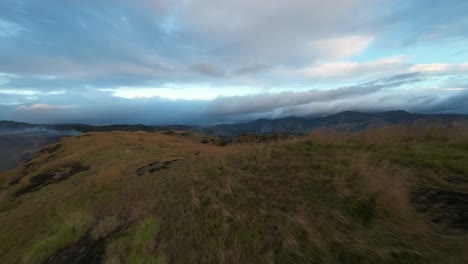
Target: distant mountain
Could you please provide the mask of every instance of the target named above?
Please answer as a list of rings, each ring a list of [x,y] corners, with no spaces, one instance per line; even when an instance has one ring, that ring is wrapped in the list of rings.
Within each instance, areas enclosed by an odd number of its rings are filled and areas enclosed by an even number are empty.
[[[174,130],[187,130],[201,134],[214,135],[225,137],[235,136],[248,133],[264,134],[271,133],[302,134],[307,134],[316,129],[326,129],[342,131],[357,131],[369,128],[381,127],[390,125],[431,124],[454,125],[460,123],[466,124],[468,121],[468,115],[458,114],[425,114],[411,113],[404,111],[398,110],[378,113],[365,113],[352,111],[348,111],[323,117],[308,118],[302,117],[291,117],[276,119],[260,119],[245,123],[223,124],[205,127],[201,126],[177,125],[158,126],[118,124],[114,125],[98,126],[83,124],[65,124],[41,125],[22,123],[10,121],[0,121],[0,135],[36,132],[40,132],[51,135],[73,135],[78,133],[95,132],[120,131],[141,131],[152,132]]]
[[[0,134],[11,134],[16,132],[14,131],[18,131],[27,130],[36,127],[36,125],[34,125],[26,123],[10,121],[0,121]]]
[[[101,126],[82,124],[32,124],[10,121],[0,121],[0,135],[19,134],[34,132],[41,132],[45,134],[73,135],[75,134],[91,132],[125,131],[142,131],[151,132],[173,130],[187,130],[203,134],[208,134],[213,132],[211,129],[199,126],[178,125],[158,126],[151,126],[139,124],[134,125],[124,124],[107,125]]]
[[[292,117],[277,119],[261,119],[245,123],[229,124],[223,124],[213,127],[215,134],[224,135],[237,135],[247,133],[278,133],[305,134],[309,133],[315,129],[326,129],[342,131],[356,131],[370,128],[381,127],[390,125],[433,124],[453,125],[457,123],[468,123],[468,115],[456,114],[418,114],[399,110],[379,113],[365,113],[349,111],[323,117],[309,118]]]
[[[0,121],[0,172],[17,164],[32,156],[32,154],[45,146],[59,141],[64,137],[76,135],[80,133],[93,132],[122,131],[142,131],[151,132],[177,130],[185,130],[205,135],[212,135],[224,138],[229,138],[244,134],[269,134],[273,133],[296,134],[308,134],[316,129],[320,129],[340,131],[356,131],[393,125],[432,125],[437,124],[449,127],[460,127],[468,129],[468,115],[454,114],[418,114],[401,111],[393,111],[378,113],[365,113],[348,111],[329,116],[312,118],[296,117],[291,117],[276,119],[260,119],[246,123],[228,124],[223,124],[209,127],[180,125],[160,126],[134,125],[117,125],[97,126],[82,124],[69,124],[41,125],[7,121]]]

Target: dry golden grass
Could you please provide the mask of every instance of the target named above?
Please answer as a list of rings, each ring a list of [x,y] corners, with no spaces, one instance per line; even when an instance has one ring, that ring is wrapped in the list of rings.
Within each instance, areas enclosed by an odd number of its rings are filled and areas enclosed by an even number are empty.
[[[341,131],[322,129],[318,129],[309,134],[309,139],[316,140],[323,142],[336,142],[350,140],[357,140],[361,142],[372,144],[408,141],[429,141],[434,140],[438,141],[457,140],[466,140],[468,137],[468,124],[453,124],[449,125],[435,124],[426,125],[422,124],[413,124],[411,125],[401,125],[387,126],[375,128],[371,128],[361,131]]]
[[[141,263],[148,261],[163,263],[463,263],[468,257],[463,253],[468,241],[466,234],[455,237],[435,231],[426,216],[416,211],[411,202],[412,190],[429,185],[468,193],[467,186],[444,181],[446,176],[468,177],[468,143],[461,132],[411,127],[395,127],[356,133],[316,132],[308,138],[257,145],[249,143],[229,144],[223,147],[200,143],[201,136],[178,131],[171,135],[159,133],[133,132],[92,133],[65,139],[55,152],[42,154],[26,164],[0,175],[4,182],[23,177],[20,183],[0,192],[0,263],[18,263],[26,254],[32,262],[42,259],[45,255],[35,255],[35,246],[57,234],[57,227],[67,222],[63,219],[77,211],[86,212],[92,220],[88,232],[94,239],[106,239],[106,263]],[[28,184],[32,176],[77,162],[91,168],[64,181],[17,198],[10,195]],[[163,170],[138,176],[136,170],[153,162],[181,159]],[[73,242],[53,244],[56,250],[45,251],[49,255]],[[30,170],[25,170],[28,163],[33,165]]]

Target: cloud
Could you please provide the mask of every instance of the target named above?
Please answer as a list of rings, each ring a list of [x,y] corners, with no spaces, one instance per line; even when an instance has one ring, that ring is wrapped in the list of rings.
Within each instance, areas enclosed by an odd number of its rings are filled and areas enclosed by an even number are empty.
[[[214,77],[220,77],[224,76],[224,70],[214,65],[209,64],[205,63],[199,63],[191,66],[191,69],[195,72],[200,74],[209,76]]]
[[[0,43],[0,72],[28,75],[52,75],[81,85],[85,82],[97,85],[122,75],[137,82],[186,80],[200,75],[217,78],[224,75],[217,65],[222,65],[225,70],[243,73],[237,69],[254,65],[259,61],[271,65],[275,64],[304,62],[328,56],[346,56],[363,49],[368,41],[367,37],[354,34],[344,34],[351,37],[341,37],[344,30],[340,25],[350,25],[354,19],[347,12],[357,11],[369,1],[339,0],[332,3],[320,1],[298,1],[278,3],[263,0],[254,2],[243,0],[234,3],[204,0],[198,1],[130,1],[118,0],[109,5],[107,1],[83,1],[66,3],[55,0],[46,0],[40,4],[33,1],[6,0],[0,3],[0,18],[12,37]],[[13,25],[26,30],[17,30],[11,35]],[[177,29],[167,30],[168,20],[172,26]],[[324,26],[339,30],[324,31]],[[48,80],[52,84],[58,80]]]
[[[455,57],[465,53],[468,52],[468,49],[462,49],[464,50],[460,50],[456,52],[454,52],[454,53],[449,56],[451,57]]]
[[[385,79],[383,79],[387,82],[397,81],[402,80],[406,80],[420,77],[421,75],[421,73],[419,72],[409,72],[411,73],[407,73],[399,74],[389,77]]]
[[[454,90],[449,86],[442,86],[437,89],[429,87],[425,89],[409,89],[402,91],[400,87],[418,80],[419,75],[415,73],[388,77],[352,86],[346,86],[328,90],[314,89],[304,91],[275,93],[261,93],[250,95],[221,97],[211,100],[194,100],[166,99],[158,97],[128,99],[114,96],[111,91],[100,91],[92,88],[67,90],[62,93],[55,93],[44,95],[38,94],[33,98],[24,98],[22,104],[17,105],[0,104],[0,119],[14,120],[35,123],[86,123],[95,124],[136,123],[161,125],[168,124],[198,124],[207,125],[220,123],[246,121],[258,118],[276,118],[292,116],[311,116],[324,115],[348,110],[371,111],[381,111],[399,109],[418,112],[451,112],[468,113],[467,103],[460,98],[466,98],[466,90]]]
[[[435,88],[439,90],[452,91],[463,91],[468,90],[467,88],[457,87],[449,87],[445,88]]]
[[[263,61],[269,64],[277,64],[286,60],[292,63],[302,63],[319,58],[348,56],[360,51],[371,41],[371,37],[360,35],[354,27],[362,20],[366,20],[363,14],[366,7],[373,5],[373,1],[341,0],[331,1],[303,1],[273,2],[266,0],[253,1],[243,0],[233,2],[206,0],[199,1],[187,1],[180,12],[189,30],[197,35],[196,40],[206,44],[216,55],[217,59],[228,60],[237,63],[248,64],[254,61]],[[351,44],[344,47],[339,44]]]
[[[38,103],[40,104],[34,104],[30,106],[26,106],[22,105],[17,107],[16,110],[22,112],[44,112],[51,111],[64,110],[76,108],[76,106],[70,105],[56,105],[42,104]]]
[[[404,1],[364,0],[294,0],[290,1],[252,0],[227,1],[205,0],[116,0],[111,2],[104,0],[64,1],[56,0],[30,1],[2,0],[0,6],[0,118],[49,122],[85,122],[206,123],[262,117],[322,113],[344,109],[375,109],[379,107],[403,107],[426,110],[444,98],[463,92],[468,82],[467,66],[461,55],[468,43],[468,2],[425,0]],[[170,100],[159,97],[172,89],[200,95],[192,98],[212,98],[222,93],[227,87],[239,87],[238,96],[217,98],[213,100]],[[113,95],[128,89],[139,90],[142,98],[124,99]],[[427,102],[428,108],[418,108],[423,102]],[[462,111],[466,108],[459,104],[453,104]],[[77,106],[57,109],[53,106]],[[144,88],[152,91],[145,94]]]
[[[241,75],[239,76],[246,75],[255,74],[267,71],[268,70],[272,67],[271,66],[263,63],[256,63],[258,64],[254,64],[238,68],[233,72],[237,75]]]
[[[459,74],[461,73],[468,74],[468,63],[455,64],[441,63],[430,63],[428,64],[418,64],[411,67],[410,67],[409,71],[416,71],[421,72],[427,74],[434,74],[438,75],[443,74]]]
[[[408,61],[408,56],[398,55],[397,56],[387,57],[372,61],[358,62],[345,61],[319,64],[298,71],[304,76],[313,80],[322,80],[327,81],[346,80],[368,78],[381,78],[384,76],[401,73],[403,77],[406,74],[418,74],[428,76],[453,75],[460,74],[468,74],[468,63],[441,63],[419,64],[413,64]]]
[[[330,60],[331,59],[341,59],[350,57],[350,56],[358,54],[362,52],[366,49],[373,39],[373,37],[356,35],[349,36],[341,36],[328,39],[324,39],[316,41],[312,41],[309,46],[313,50],[319,53],[328,55],[325,57]]]
[[[220,97],[212,101],[207,109],[208,114],[216,116],[231,116],[249,114],[259,114],[273,112],[286,108],[297,107],[302,105],[319,104],[331,105],[335,102],[342,100],[353,100],[367,96],[379,96],[380,93],[389,89],[394,89],[408,83],[418,81],[414,73],[409,75],[399,75],[381,79],[357,85],[326,90],[320,90],[316,89],[312,90],[297,92],[285,92],[270,94],[265,93],[252,95],[242,96]],[[292,115],[298,115],[291,110],[288,112]]]
[[[24,31],[26,30],[17,24],[13,23],[12,23],[8,21],[0,19],[0,38],[10,38],[18,35]]]
[[[397,3],[399,8],[388,9],[383,12],[383,15],[375,19],[374,23],[377,31],[388,32],[401,32],[396,39],[390,33],[385,39],[386,42],[407,45],[417,45],[423,43],[430,43],[445,44],[467,38],[468,19],[466,13],[468,10],[468,2],[464,1],[457,2],[456,4],[435,0],[415,0],[413,1],[403,1]]]
[[[311,67],[301,70],[306,77],[323,79],[332,78],[344,78],[361,77],[364,75],[368,75],[372,74],[376,77],[375,75],[386,75],[398,72],[407,64],[407,56],[398,55],[398,56],[387,57],[373,61],[361,62],[363,63],[346,61],[342,62],[338,62],[326,63]]]
[[[423,113],[468,113],[468,107],[462,102],[468,98],[468,94],[466,90],[449,90],[436,93],[427,90],[423,91],[407,91],[404,97],[401,96],[401,91],[391,89],[378,92],[371,89],[353,94],[351,88],[349,93],[342,96],[337,96],[332,93],[321,94],[316,91],[310,91],[306,93],[290,94],[282,94],[283,101],[290,100],[290,102],[278,108],[268,95],[258,95],[256,98],[250,97],[249,100],[258,102],[263,106],[262,109],[251,109],[246,110],[242,109],[242,105],[238,107],[229,106],[228,111],[228,116],[223,116],[222,120],[226,123],[226,120],[233,122],[246,121],[258,118],[279,118],[295,116],[300,117],[308,117],[328,115],[345,111],[379,112],[399,109],[412,112]],[[297,100],[301,96],[310,96],[309,100]],[[316,93],[317,98],[313,98],[315,94]],[[237,101],[242,101],[240,97]],[[217,110],[223,109],[218,107]]]
[[[85,89],[68,90],[64,93],[44,96],[38,95],[38,97],[27,100],[25,104],[19,105],[0,105],[0,109],[3,107],[5,111],[0,112],[0,119],[14,120],[35,123],[79,123],[102,124],[128,123],[161,124],[204,124],[208,122],[204,116],[200,113],[206,101],[188,100],[171,100],[158,97],[146,98],[127,99],[113,96],[111,92],[105,92],[89,88]]]
[[[391,6],[384,0],[337,0],[333,1],[301,0],[282,2],[240,0],[235,2],[206,0],[191,1],[173,0],[115,0],[111,5],[105,0],[65,2],[57,0],[31,1],[5,0],[0,2],[0,33],[6,36],[0,43],[0,72],[20,75],[19,79],[11,80],[9,86],[29,88],[36,86],[64,88],[92,86],[112,89],[118,86],[143,86],[149,84],[207,82],[217,86],[221,78],[225,84],[256,83],[265,87],[272,84],[297,82],[295,75],[285,75],[280,72],[294,72],[302,70],[314,77],[326,78],[340,75],[337,71],[361,72],[358,68],[367,66],[344,61],[363,53],[372,45],[378,47],[384,45],[389,38],[400,40],[417,35],[437,34],[439,38],[457,36],[463,31],[467,4],[450,4],[431,0],[431,6],[420,0],[410,2],[398,1]],[[402,24],[411,28],[410,33],[399,28]],[[367,67],[383,67],[384,61],[377,65],[370,63]],[[56,78],[42,79],[37,76],[53,76]],[[250,76],[263,73],[254,80]],[[454,27],[448,29],[438,24]],[[273,68],[282,70],[267,71]]]

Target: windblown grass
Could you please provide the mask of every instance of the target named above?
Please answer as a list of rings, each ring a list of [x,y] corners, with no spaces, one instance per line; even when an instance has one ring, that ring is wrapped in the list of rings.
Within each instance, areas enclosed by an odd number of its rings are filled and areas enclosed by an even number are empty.
[[[91,228],[93,223],[93,217],[87,211],[79,211],[74,213],[73,213],[66,218],[63,223],[58,224],[55,228],[54,232],[46,238],[36,242],[22,260],[23,263],[40,263],[48,256],[66,246],[75,242]]]
[[[34,174],[75,161],[91,167],[89,171],[15,200],[7,195],[22,186],[15,186],[1,192],[0,203],[9,202],[0,212],[0,263],[32,262],[54,254],[60,248],[75,241],[88,230],[95,239],[107,238],[105,263],[461,263],[468,262],[468,237],[466,233],[453,235],[435,229],[428,216],[416,210],[411,200],[414,190],[427,186],[468,193],[468,185],[462,182],[468,179],[468,138],[463,131],[456,129],[446,131],[435,127],[393,127],[354,133],[317,132],[304,139],[281,141],[264,145],[230,143],[223,147],[200,143],[198,135],[170,135],[135,132],[93,133],[86,137],[64,139],[60,157],[46,162],[49,153],[33,159],[35,170],[22,177],[22,185]],[[134,172],[139,168],[155,161],[175,159],[181,159],[164,170],[139,176]],[[71,228],[56,212],[90,212],[92,221],[85,217]],[[12,180],[22,172],[19,168],[1,176]]]

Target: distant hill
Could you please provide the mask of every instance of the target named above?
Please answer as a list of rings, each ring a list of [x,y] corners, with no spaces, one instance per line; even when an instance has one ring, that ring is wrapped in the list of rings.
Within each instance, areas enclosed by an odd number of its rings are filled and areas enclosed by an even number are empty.
[[[139,124],[135,125],[121,124],[101,126],[82,124],[51,124],[46,125],[32,124],[9,121],[0,121],[0,172],[18,164],[46,145],[57,142],[64,137],[77,135],[81,133],[94,132],[127,131],[139,131],[152,132],[177,130],[190,131],[198,134],[216,136],[224,139],[217,144],[224,144],[241,140],[237,136],[245,134],[275,134],[306,135],[315,130],[346,131],[358,131],[370,128],[377,128],[392,125],[441,125],[445,127],[461,126],[468,129],[468,115],[454,114],[419,114],[402,111],[393,111],[378,113],[367,113],[348,111],[328,116],[312,118],[292,117],[277,119],[259,119],[251,122],[231,124],[222,124],[208,127],[181,125],[151,126]],[[265,140],[262,138],[254,140]]]
[[[82,133],[93,132],[128,131],[128,132],[137,131],[155,132],[159,131],[178,130],[187,130],[205,134],[212,133],[210,129],[193,126],[173,125],[175,126],[156,126],[134,125],[119,125],[97,126],[82,124],[58,124],[48,125],[32,124],[10,121],[0,121],[0,172],[7,170],[32,157],[37,152],[46,146],[61,141],[64,137],[75,136]]]
[[[468,122],[468,115],[458,114],[425,114],[411,113],[404,111],[398,110],[378,113],[367,113],[348,111],[323,117],[305,118],[307,117],[291,117],[276,119],[260,119],[244,123],[222,124],[211,126],[169,125],[161,126],[157,126],[137,124],[136,125],[122,124],[98,126],[83,124],[64,124],[42,125],[22,123],[10,121],[0,121],[0,134],[7,134],[20,131],[54,131],[60,134],[69,134],[74,132],[84,132],[133,131],[141,131],[152,132],[172,130],[187,130],[201,134],[225,136],[235,136],[248,133],[264,134],[271,133],[302,134],[307,134],[316,129],[328,129],[342,131],[357,131],[369,128],[383,127],[389,125],[431,124],[454,125]]]

